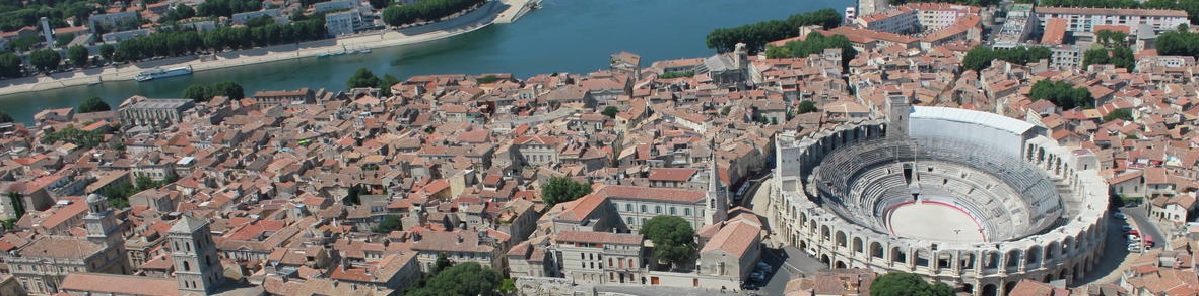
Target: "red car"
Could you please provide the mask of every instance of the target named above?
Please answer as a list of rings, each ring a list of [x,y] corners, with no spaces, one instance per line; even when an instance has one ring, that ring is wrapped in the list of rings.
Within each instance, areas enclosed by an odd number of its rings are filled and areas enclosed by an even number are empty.
[[[1134,229],[1127,232],[1127,234],[1133,235],[1140,236],[1139,231]]]

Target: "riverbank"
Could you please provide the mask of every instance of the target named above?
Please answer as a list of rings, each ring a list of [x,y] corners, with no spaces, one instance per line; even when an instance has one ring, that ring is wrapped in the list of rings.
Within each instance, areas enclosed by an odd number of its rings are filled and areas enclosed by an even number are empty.
[[[533,0],[505,0],[488,2],[479,8],[448,20],[414,27],[386,30],[388,31],[293,44],[218,53],[213,55],[177,57],[102,68],[87,69],[66,73],[60,73],[0,81],[0,95],[7,95],[40,91],[64,87],[98,84],[104,82],[133,80],[137,74],[148,69],[177,67],[190,65],[195,72],[294,59],[313,58],[325,54],[366,49],[374,49],[433,41],[452,37],[478,30],[497,22],[497,16],[505,15],[507,22],[513,21],[522,14],[525,4],[513,5],[507,3],[537,1]]]
[[[540,5],[541,0],[501,0],[510,7],[497,16],[495,22],[501,24],[512,23],[533,9]]]

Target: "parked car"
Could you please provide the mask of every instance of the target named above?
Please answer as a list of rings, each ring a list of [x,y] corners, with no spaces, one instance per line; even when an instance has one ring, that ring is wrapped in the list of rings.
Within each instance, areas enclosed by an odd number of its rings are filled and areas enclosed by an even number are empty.
[[[1128,245],[1127,247],[1127,251],[1132,252],[1138,252],[1140,251],[1140,247],[1141,246],[1133,244],[1135,245]]]
[[[765,280],[765,276],[762,272],[758,272],[756,271],[751,273],[749,277],[752,281],[756,282],[760,282],[764,280]]]
[[[1128,225],[1124,225],[1122,226],[1121,227],[1122,231],[1127,232],[1134,230],[1132,226]]]
[[[1132,229],[1134,230],[1131,230],[1127,231],[1127,234],[1131,235],[1140,236],[1140,234],[1138,230]]]
[[[1123,220],[1127,219],[1126,215],[1120,212],[1116,212],[1114,215],[1116,219],[1117,218]]]

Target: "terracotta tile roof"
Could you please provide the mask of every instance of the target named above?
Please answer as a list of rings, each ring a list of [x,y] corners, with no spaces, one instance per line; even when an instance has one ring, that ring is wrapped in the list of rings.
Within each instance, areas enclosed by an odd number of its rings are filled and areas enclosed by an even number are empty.
[[[179,296],[178,283],[175,279],[165,278],[156,278],[136,276],[93,273],[69,273],[62,282],[62,289],[68,291],[83,291],[95,293],[126,295],[169,296]]]
[[[698,170],[690,168],[654,168],[650,170],[649,181],[653,181],[687,182],[694,174]]]
[[[706,192],[696,190],[661,188],[652,188],[632,186],[614,185],[607,185],[599,188],[595,194],[609,198],[643,200],[649,200],[661,202],[686,203],[694,203],[703,202],[706,197]]]
[[[1046,24],[1043,37],[1041,41],[1042,44],[1051,45],[1059,45],[1063,44],[1067,25],[1067,20],[1063,18],[1052,18],[1046,21]]]
[[[734,222],[725,226],[716,233],[708,243],[706,243],[700,253],[711,252],[721,250],[733,256],[742,256],[751,248],[755,246],[761,230],[760,228],[749,223],[741,222]]]
[[[561,231],[557,233],[556,240],[560,243],[579,242],[586,243],[609,244],[634,245],[641,245],[644,236],[635,234],[628,234],[601,232],[579,231]]]
[[[28,246],[18,251],[18,254],[23,257],[39,257],[62,258],[70,258],[75,259],[84,258],[103,250],[104,246],[92,243],[83,238],[74,237],[47,236],[36,240]]]

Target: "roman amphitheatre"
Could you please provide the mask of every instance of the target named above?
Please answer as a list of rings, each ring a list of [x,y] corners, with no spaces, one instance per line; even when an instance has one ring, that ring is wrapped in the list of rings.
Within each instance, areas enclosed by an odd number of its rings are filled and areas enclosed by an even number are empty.
[[[829,267],[911,272],[959,287],[972,295],[1004,295],[1021,279],[1076,281],[1092,270],[1101,256],[1104,244],[1108,198],[1106,182],[1097,174],[1099,163],[1089,152],[1064,147],[1048,137],[1043,127],[992,113],[952,108],[911,106],[905,96],[889,97],[887,118],[848,123],[802,135],[790,131],[778,135],[772,201],[778,236],[789,244],[807,251]]]

